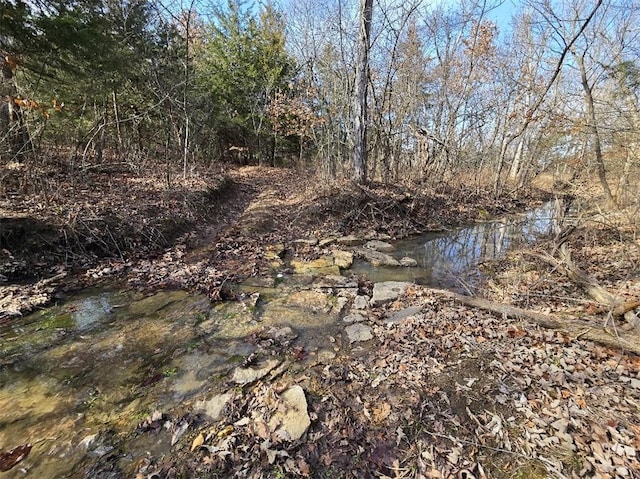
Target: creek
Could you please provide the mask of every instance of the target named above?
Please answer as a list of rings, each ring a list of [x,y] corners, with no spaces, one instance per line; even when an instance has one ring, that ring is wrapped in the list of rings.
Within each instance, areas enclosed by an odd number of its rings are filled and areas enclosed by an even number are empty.
[[[418,266],[414,268],[375,267],[363,260],[356,261],[350,271],[357,274],[365,275],[374,282],[385,281],[409,281],[434,287],[445,288],[466,294],[481,285],[484,278],[478,267],[478,263],[500,259],[510,250],[519,246],[534,243],[539,236],[552,233],[556,214],[556,206],[554,202],[548,202],[542,206],[519,215],[512,215],[444,232],[429,233],[394,242],[395,250],[390,254],[398,260],[406,256],[416,259]]]
[[[277,353],[290,356],[305,351],[290,367],[301,371],[323,357],[349,353],[354,349],[344,338],[341,317],[349,300],[348,289],[332,289],[329,277],[312,279],[307,275],[290,275],[269,286],[249,281],[238,288],[245,300],[211,305],[206,297],[181,291],[162,291],[150,296],[115,288],[85,292],[53,306],[0,327],[0,450],[7,451],[26,442],[34,445],[28,457],[2,476],[6,478],[113,477],[95,468],[108,457],[116,457],[118,469],[132,476],[138,462],[148,454],[161,455],[171,451],[171,434],[139,434],[139,425],[155,411],[170,412],[175,424],[194,407],[197,399],[238,386],[230,383],[231,372],[269,341],[269,329],[291,326],[297,335],[294,346],[284,345]],[[455,288],[476,286],[481,279],[476,267],[479,261],[494,259],[520,243],[534,241],[538,234],[550,232],[553,203],[525,214],[483,223],[445,233],[435,233],[396,242],[395,257],[411,256],[419,262],[417,268],[375,268],[359,260],[348,273],[364,274],[374,281],[410,281]]]

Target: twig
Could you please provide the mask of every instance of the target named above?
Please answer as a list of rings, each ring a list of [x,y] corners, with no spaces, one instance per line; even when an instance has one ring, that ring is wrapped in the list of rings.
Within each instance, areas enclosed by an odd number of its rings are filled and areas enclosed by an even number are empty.
[[[423,432],[434,437],[442,438],[447,439],[455,443],[460,443],[468,445],[473,446],[479,449],[486,449],[497,452],[510,454],[516,456],[527,459],[531,459],[529,455],[515,451],[512,451],[502,448],[480,444],[479,442],[461,438],[457,438],[450,435],[443,434],[437,433],[427,430],[422,430]]]
[[[108,226],[107,225],[106,229],[117,250],[121,260],[124,262],[124,257],[121,250],[120,249],[118,244],[112,234]]]
[[[577,334],[573,340],[577,340],[578,339],[585,334],[592,330],[594,328],[588,328],[583,331]]]

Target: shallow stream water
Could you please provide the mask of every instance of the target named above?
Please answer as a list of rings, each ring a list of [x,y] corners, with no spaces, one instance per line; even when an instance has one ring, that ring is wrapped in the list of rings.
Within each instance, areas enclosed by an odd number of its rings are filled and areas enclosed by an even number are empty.
[[[435,287],[442,287],[468,293],[479,285],[483,279],[482,274],[477,267],[480,262],[498,259],[504,256],[509,250],[521,245],[534,243],[540,235],[553,233],[556,206],[554,202],[548,202],[541,207],[519,215],[513,215],[496,220],[487,221],[445,232],[429,233],[394,242],[396,249],[390,254],[397,259],[407,256],[417,260],[418,264],[417,268],[373,267],[367,262],[362,260],[356,261],[350,272],[367,276],[373,281],[408,281]]]
[[[26,443],[34,444],[30,455],[8,472],[0,473],[2,478],[118,477],[87,471],[111,454],[118,456],[118,469],[134,472],[136,464],[149,453],[159,455],[171,451],[170,435],[135,435],[136,428],[154,411],[188,411],[197,397],[229,387],[229,373],[256,350],[255,343],[246,339],[264,328],[290,326],[298,333],[297,345],[301,345],[312,360],[316,352],[349,349],[341,340],[340,313],[345,301],[320,287],[307,278],[294,275],[271,287],[248,283],[239,287],[248,294],[260,292],[260,302],[244,301],[212,305],[206,297],[179,291],[164,291],[148,297],[115,289],[89,291],[56,305],[0,327],[0,450],[5,451]],[[348,273],[365,274],[373,280],[409,280],[440,286],[473,285],[480,279],[475,267],[479,261],[496,258],[515,245],[535,240],[536,235],[550,231],[553,204],[527,214],[480,224],[446,233],[431,234],[398,242],[394,257],[412,256],[419,262],[418,268],[375,268],[359,261]]]

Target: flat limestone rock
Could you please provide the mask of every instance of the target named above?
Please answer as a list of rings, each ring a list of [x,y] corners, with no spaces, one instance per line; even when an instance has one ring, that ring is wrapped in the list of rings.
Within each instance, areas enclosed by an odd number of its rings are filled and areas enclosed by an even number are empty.
[[[318,242],[318,245],[320,248],[324,248],[336,243],[337,239],[338,238],[324,238]]]
[[[215,421],[219,420],[222,416],[224,409],[229,402],[233,399],[234,395],[230,393],[217,395],[206,401],[197,401],[194,408],[198,412],[202,412],[212,420]]]
[[[289,326],[284,326],[280,327],[274,326],[261,333],[264,337],[269,338],[273,340],[277,343],[284,346],[288,345],[298,337],[298,333]]]
[[[349,324],[354,323],[362,322],[366,320],[367,319],[364,315],[359,312],[352,312],[352,313],[344,317],[343,320],[344,322]]]
[[[335,250],[332,253],[333,259],[335,266],[337,266],[341,269],[348,269],[352,266],[353,262],[353,253],[349,251]]]
[[[296,246],[316,246],[318,243],[318,239],[314,238],[304,238],[300,239],[297,239],[292,242]]]
[[[316,260],[307,262],[296,260],[292,260],[290,264],[296,274],[305,274],[328,275],[341,275],[338,266],[334,265],[334,261],[332,257],[323,257]]]
[[[369,305],[370,298],[368,296],[364,295],[357,295],[354,300],[353,305],[353,309],[362,310],[367,309]]]
[[[377,306],[396,300],[404,293],[411,283],[407,282],[387,281],[389,282],[380,282],[374,284],[373,293],[371,303],[373,306]]]
[[[340,314],[344,311],[349,301],[350,300],[346,297],[336,297],[336,302],[332,309],[332,313],[339,315]]]
[[[307,403],[304,391],[299,385],[294,385],[281,394],[279,404],[277,410],[268,423],[269,428],[282,440],[294,441],[300,439],[310,425],[310,419],[307,409]]]
[[[367,341],[373,338],[371,327],[361,323],[355,323],[346,327],[345,331],[349,339],[350,343],[365,341]]]
[[[240,385],[245,385],[251,383],[260,379],[267,375],[268,373],[280,364],[280,360],[272,359],[266,361],[256,368],[251,367],[247,368],[236,368],[233,373],[232,377],[232,381]]]
[[[320,350],[317,354],[317,361],[322,364],[327,364],[331,362],[336,356],[335,352],[329,350],[323,349],[324,350]]]
[[[400,266],[400,263],[396,259],[389,255],[385,253],[378,251],[366,248],[359,248],[355,251],[360,255],[373,266]]]
[[[347,246],[353,246],[362,245],[364,242],[364,240],[356,236],[352,235],[347,235],[349,236],[344,236],[337,239],[336,242],[339,244]]]
[[[378,240],[371,240],[366,243],[364,247],[370,249],[382,252],[387,252],[394,251],[395,247],[391,244],[387,242]]]
[[[418,265],[418,261],[410,257],[404,257],[399,261],[402,266],[407,267],[417,267]]]

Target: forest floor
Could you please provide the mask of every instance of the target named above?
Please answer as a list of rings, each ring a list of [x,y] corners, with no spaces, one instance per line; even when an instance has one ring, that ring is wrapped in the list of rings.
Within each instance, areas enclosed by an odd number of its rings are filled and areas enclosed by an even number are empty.
[[[350,184],[330,185],[305,172],[257,167],[218,169],[185,179],[177,176],[168,184],[165,176],[140,175],[123,164],[73,171],[61,162],[41,165],[9,164],[2,167],[0,189],[0,322],[42,306],[53,298],[62,298],[66,291],[82,288],[115,278],[125,278],[133,286],[151,289],[161,287],[183,288],[207,293],[215,301],[228,291],[223,287],[244,278],[267,272],[269,260],[262,251],[267,244],[289,244],[298,238],[338,236],[356,233],[368,236],[402,237],[421,232],[442,230],[509,212],[522,211],[530,205],[540,203],[540,194],[506,196],[495,199],[485,190],[468,187],[422,192],[399,186],[372,185],[365,188]]]
[[[91,470],[87,477],[272,477],[517,478],[540,477],[640,477],[640,358],[621,347],[607,347],[564,328],[547,329],[526,318],[468,306],[431,288],[413,285],[394,301],[365,307],[362,311],[373,337],[361,346],[339,339],[334,352],[322,360],[302,361],[306,351],[275,341],[260,341],[259,356],[285,359],[277,375],[217,392],[228,396],[217,421],[191,415],[171,455],[138,460],[134,469],[118,475],[114,464]],[[46,178],[46,196],[41,185],[25,187],[20,166],[4,173],[0,206],[3,284],[0,288],[0,323],[74,290],[115,279],[137,289],[180,288],[207,293],[213,300],[234,298],[232,283],[250,277],[273,281],[273,248],[302,261],[312,261],[326,253],[314,240],[351,234],[368,238],[391,239],[427,231],[444,230],[509,212],[521,211],[541,202],[541,194],[493,199],[487,192],[466,187],[421,192],[398,186],[319,185],[314,176],[290,170],[249,167],[214,173],[200,180],[176,181],[170,187],[160,178],[141,180],[131,172],[87,172],[73,179],[63,170]],[[541,257],[554,246],[551,237],[531,249],[514,252],[501,261],[483,265],[489,280],[483,292],[487,299],[555,317],[580,320],[586,331],[608,322],[611,337],[628,326],[619,318],[614,318]],[[574,260],[610,292],[631,301],[640,298],[640,247],[630,223],[594,217],[581,223],[569,240]],[[291,441],[281,435],[275,416],[282,421],[283,397],[296,386],[302,388],[310,422],[301,438]],[[354,308],[355,296],[371,295],[372,285],[363,278],[355,278],[357,291],[347,297],[347,308]],[[174,414],[170,411],[145,421],[141,434],[171,434],[153,424]],[[323,293],[354,289],[346,283]]]

